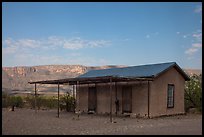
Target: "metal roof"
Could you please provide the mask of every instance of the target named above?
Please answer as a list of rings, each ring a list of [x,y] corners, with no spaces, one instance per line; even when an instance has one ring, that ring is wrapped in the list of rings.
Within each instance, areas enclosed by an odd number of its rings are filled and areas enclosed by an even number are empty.
[[[151,64],[145,65],[135,66],[120,68],[112,68],[108,69],[94,70],[88,71],[87,73],[83,74],[76,78],[83,78],[98,77],[111,76],[118,77],[135,78],[145,78],[152,77],[152,78],[156,77],[170,68],[175,66],[176,69],[182,74],[185,79],[185,80],[189,80],[189,78],[187,74],[175,63],[177,62],[166,62],[168,63]]]
[[[77,84],[77,82],[79,82],[78,84],[100,83],[102,83],[110,82],[110,80],[111,78],[113,82],[128,81],[137,81],[137,80],[141,81],[145,80],[147,81],[151,81],[156,77],[173,67],[183,76],[185,80],[190,80],[190,79],[186,73],[174,62],[169,62],[167,63],[153,64],[145,65],[135,66],[120,68],[103,69],[97,70],[93,70],[89,71],[86,73],[75,78],[71,78],[54,80],[37,81],[33,82],[29,82],[27,83],[34,84],[63,84],[68,83],[71,85]]]

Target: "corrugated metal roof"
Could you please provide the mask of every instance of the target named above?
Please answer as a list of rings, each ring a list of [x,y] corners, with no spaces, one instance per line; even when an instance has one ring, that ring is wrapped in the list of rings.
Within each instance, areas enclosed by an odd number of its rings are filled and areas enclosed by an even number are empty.
[[[188,77],[183,70],[175,63],[177,62],[169,62],[167,63],[151,64],[145,65],[135,66],[120,68],[114,68],[108,69],[94,70],[88,71],[88,72],[84,74],[79,76],[78,78],[93,77],[113,76],[120,77],[135,77],[139,78],[146,77],[155,77],[164,71],[173,66],[176,65],[177,67],[185,78],[186,79],[188,79]]]

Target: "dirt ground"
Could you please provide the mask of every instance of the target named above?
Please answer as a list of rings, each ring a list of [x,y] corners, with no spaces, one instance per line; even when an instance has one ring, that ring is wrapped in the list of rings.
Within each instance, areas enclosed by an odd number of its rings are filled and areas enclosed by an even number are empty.
[[[14,112],[7,109],[2,109],[2,134],[5,135],[72,135],[108,135],[173,135],[177,134],[182,135],[202,135],[202,114],[192,114],[164,117],[149,119],[142,119],[126,117],[113,117],[114,123],[110,123],[110,119],[109,116],[101,116],[90,114],[81,115],[78,119],[76,114],[68,112],[60,112],[60,118],[57,117],[57,110],[39,110],[35,115],[35,111],[31,109],[15,109]]]

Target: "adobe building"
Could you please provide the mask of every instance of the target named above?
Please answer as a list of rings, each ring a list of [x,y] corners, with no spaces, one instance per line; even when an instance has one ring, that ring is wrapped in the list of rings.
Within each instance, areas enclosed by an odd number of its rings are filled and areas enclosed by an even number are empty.
[[[92,70],[78,77],[87,79],[88,84],[78,84],[77,95],[77,106],[76,110],[87,113],[90,112],[94,112],[98,114],[110,114],[108,113],[117,114],[129,114],[133,116],[144,117],[153,117],[165,115],[181,114],[185,113],[184,106],[184,85],[186,80],[189,80],[189,78],[185,72],[174,62],[169,63],[153,64],[148,65],[136,66],[121,68],[115,68],[99,70]]]
[[[92,70],[78,77],[65,79],[30,82],[28,83],[35,84],[35,95],[36,93],[36,84],[58,84],[58,118],[59,116],[59,95],[60,85],[66,84],[71,85],[77,89],[73,92],[76,97],[76,106],[75,113],[87,113],[106,114],[110,114],[110,120],[112,123],[112,115],[129,115],[137,117],[148,117],[148,118],[166,115],[183,114],[185,113],[184,106],[184,91],[185,81],[189,80],[188,75],[174,62],[167,62],[169,63],[152,64],[120,68],[116,68],[96,70]]]

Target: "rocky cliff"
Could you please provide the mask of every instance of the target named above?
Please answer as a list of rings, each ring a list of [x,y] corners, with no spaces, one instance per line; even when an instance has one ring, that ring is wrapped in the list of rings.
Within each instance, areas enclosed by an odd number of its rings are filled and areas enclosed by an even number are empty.
[[[28,92],[33,91],[34,87],[33,85],[27,83],[30,81],[49,80],[57,79],[72,78],[80,75],[90,70],[99,69],[113,68],[120,67],[124,67],[122,66],[102,66],[94,67],[78,65],[46,65],[42,66],[38,66],[26,67],[20,66],[22,67],[2,67],[2,90],[8,92]],[[52,92],[56,91],[56,85],[39,85],[38,88],[39,91],[43,91]],[[60,90],[65,92],[65,91],[69,90],[69,88],[64,86],[62,86]]]

